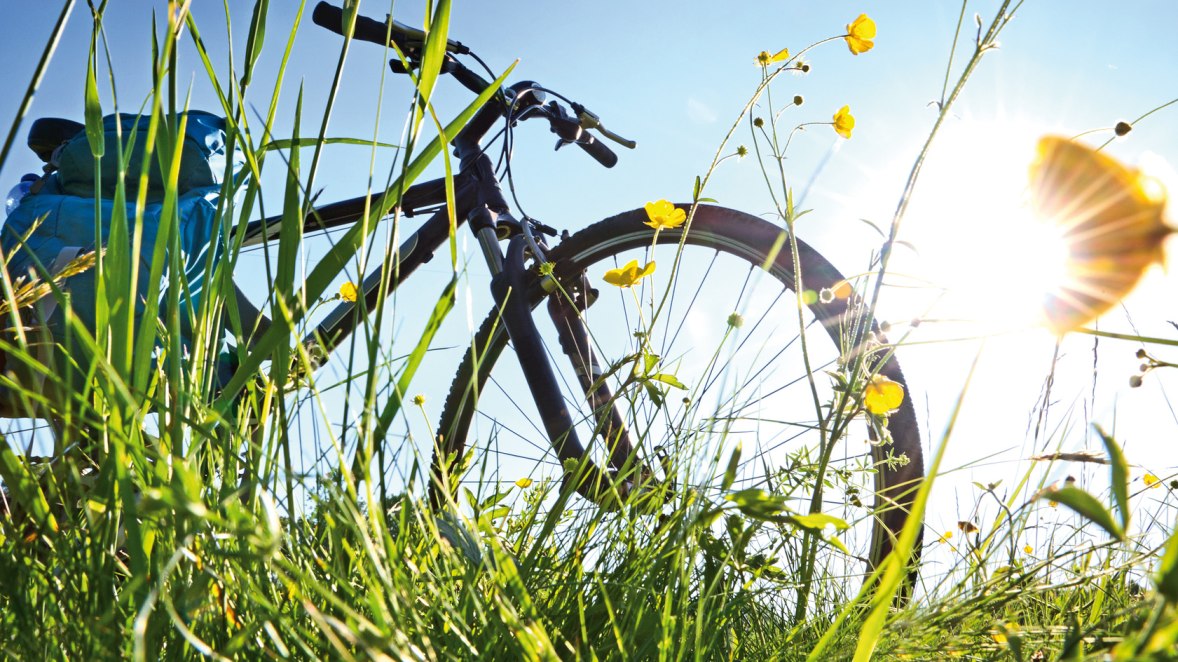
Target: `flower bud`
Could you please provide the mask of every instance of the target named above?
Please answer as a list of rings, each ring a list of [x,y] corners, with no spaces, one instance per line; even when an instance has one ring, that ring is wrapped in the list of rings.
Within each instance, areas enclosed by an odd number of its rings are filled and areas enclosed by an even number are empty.
[[[758,128],[762,128],[764,124],[763,118],[759,117],[755,117],[753,121],[754,126]]]
[[[1129,380],[1129,384],[1131,388],[1137,388],[1143,385],[1143,381],[1141,375],[1132,375]]]
[[[1133,129],[1132,125],[1128,123],[1123,121],[1118,121],[1114,128],[1115,135],[1119,137],[1124,136],[1129,133]]]
[[[795,95],[793,98],[793,103],[798,106],[802,105],[804,101],[804,99],[802,95]]]
[[[1138,349],[1135,355],[1137,359],[1143,359],[1147,357],[1147,353],[1146,350],[1142,349]]]

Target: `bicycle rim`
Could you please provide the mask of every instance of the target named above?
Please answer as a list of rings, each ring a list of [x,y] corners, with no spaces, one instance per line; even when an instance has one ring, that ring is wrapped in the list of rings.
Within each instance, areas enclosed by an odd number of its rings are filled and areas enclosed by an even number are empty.
[[[718,207],[699,206],[688,229],[664,230],[656,237],[641,209],[600,221],[564,241],[549,254],[563,283],[584,271],[599,295],[582,314],[595,350],[639,453],[651,463],[661,450],[676,460],[672,471],[679,483],[714,503],[741,489],[788,495],[791,510],[807,513],[811,491],[806,485],[820,461],[820,418],[827,415],[835,394],[830,376],[874,323],[848,313],[848,298],[837,298],[843,278],[830,263],[803,242],[796,242],[804,295],[797,296],[791,247],[779,228],[753,216]],[[493,312],[480,330],[450,390],[439,427],[442,451],[452,457],[472,453],[462,484],[476,491],[497,490],[508,483],[558,479],[562,470],[537,418],[505,330]],[[913,407],[908,397],[887,422],[892,444],[871,443],[864,423],[855,421],[832,447],[822,511],[857,524],[848,535],[854,554],[874,565],[890,551],[924,469]],[[567,359],[561,352],[539,286],[531,288],[530,301],[581,441],[599,466],[605,466],[606,450],[594,434],[597,426]],[[630,263],[657,263],[654,273],[625,289],[603,282],[604,273]],[[738,442],[742,448],[732,483],[725,488],[723,473]],[[891,358],[877,370],[903,384],[903,374]],[[887,456],[906,456],[907,464],[885,464]],[[766,255],[777,245],[779,250],[766,269]]]

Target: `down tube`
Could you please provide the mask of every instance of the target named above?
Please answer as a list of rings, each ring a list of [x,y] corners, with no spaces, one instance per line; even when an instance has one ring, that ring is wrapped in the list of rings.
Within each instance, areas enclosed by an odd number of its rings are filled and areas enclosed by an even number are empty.
[[[394,256],[396,260],[394,267],[397,277],[391,281],[386,296],[392,292],[422,265],[430,261],[449,236],[448,208],[443,208],[431,216],[419,229],[402,242]],[[353,332],[364,316],[357,310],[358,302],[343,302],[334,308],[321,323],[304,338],[304,345],[315,345],[322,349],[325,355],[329,354]],[[382,303],[380,299],[380,285],[382,269],[378,267],[365,277],[360,289],[363,293],[366,310],[373,310]],[[465,220],[465,214],[456,214],[457,222],[460,226]]]

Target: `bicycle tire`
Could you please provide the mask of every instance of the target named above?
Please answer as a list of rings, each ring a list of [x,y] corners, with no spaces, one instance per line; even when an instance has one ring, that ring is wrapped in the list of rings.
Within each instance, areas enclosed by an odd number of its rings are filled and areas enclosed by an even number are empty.
[[[871,444],[871,455],[875,466],[875,505],[868,562],[872,568],[891,552],[894,540],[905,524],[924,470],[920,435],[911,398],[906,395],[899,408],[891,413],[886,422],[892,444]],[[486,382],[497,365],[516,362],[499,358],[508,344],[507,333],[494,310],[479,329],[455,377],[442,411],[433,463],[435,473],[443,457],[460,457],[465,451],[476,409],[475,392],[487,397]],[[748,265],[752,273],[765,263],[767,251],[781,239],[784,230],[760,218],[727,208],[699,205],[688,227],[661,230],[657,235],[658,246],[680,244],[714,250],[716,255],[732,256]],[[638,209],[607,218],[565,238],[548,253],[561,278],[623,253],[651,246],[656,232],[645,225],[646,211]],[[797,244],[802,282],[807,291],[834,290],[846,281],[840,272],[814,249],[798,239]],[[844,328],[849,318],[848,299],[817,297],[806,307],[826,332],[807,335],[814,338],[829,337],[836,347],[846,341]],[[788,240],[781,248],[767,272],[787,291],[794,291],[795,272]],[[893,354],[875,370],[906,388],[905,378]],[[546,295],[537,282],[528,290],[529,306],[535,311]],[[908,463],[899,466],[884,462],[889,453],[907,455]],[[554,363],[570,363],[558,350],[549,352]],[[781,304],[797,316],[792,296]],[[538,326],[553,326],[549,320],[537,319]],[[869,330],[879,332],[875,321],[870,319]],[[912,560],[918,560],[920,551],[918,543]],[[539,444],[548,444],[541,431]],[[610,285],[600,285],[610,291],[615,289]]]

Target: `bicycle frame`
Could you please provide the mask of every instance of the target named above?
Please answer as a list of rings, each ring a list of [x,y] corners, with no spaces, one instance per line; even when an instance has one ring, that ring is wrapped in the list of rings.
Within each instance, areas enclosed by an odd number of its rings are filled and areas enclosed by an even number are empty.
[[[461,166],[454,176],[454,216],[458,225],[467,224],[475,234],[491,272],[491,292],[520,359],[521,367],[549,441],[561,460],[585,460],[585,448],[577,436],[570,412],[560,396],[560,386],[523,293],[528,286],[525,248],[544,244],[530,234],[530,220],[518,221],[512,218],[489,157],[477,146],[483,134],[506,113],[502,103],[483,107],[453,142]],[[593,353],[579,312],[587,302],[575,305],[560,294],[550,294],[549,308],[564,352],[579,368],[585,395],[600,419],[595,428],[609,444],[609,462],[615,473],[634,461],[633,447],[608,387],[599,378],[602,372]],[[386,297],[432,257],[449,240],[450,228],[445,179],[437,179],[407,188],[398,207],[402,216],[409,217],[432,210],[432,215],[393,252],[393,278],[385,292]],[[302,342],[321,351],[311,353],[326,358],[361,322],[358,301],[340,303]],[[304,221],[305,231],[321,231],[353,223],[381,201],[381,195],[339,201],[313,210]],[[243,245],[258,245],[276,237],[280,216],[251,223],[245,231]],[[378,267],[365,277],[360,287],[366,311],[381,306],[382,268]],[[577,469],[584,472],[576,488],[587,497],[600,484],[601,470],[587,460]],[[505,239],[509,240],[505,251],[500,243]]]

